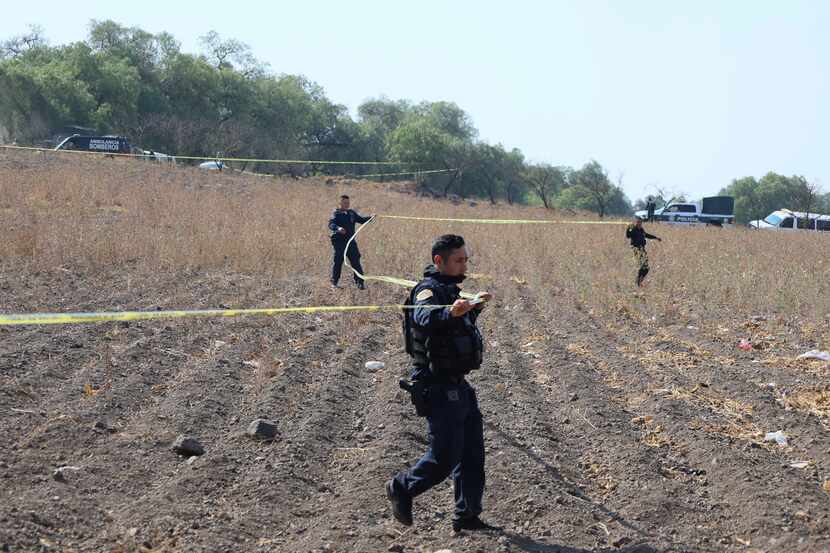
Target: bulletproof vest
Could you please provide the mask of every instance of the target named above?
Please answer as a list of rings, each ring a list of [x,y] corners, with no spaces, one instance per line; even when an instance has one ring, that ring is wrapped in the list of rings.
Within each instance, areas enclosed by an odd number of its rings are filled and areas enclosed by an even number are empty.
[[[405,340],[406,352],[413,357],[414,366],[429,367],[434,376],[458,376],[479,368],[482,362],[483,350],[483,340],[479,331],[468,315],[454,319],[454,324],[433,333],[415,323],[412,309],[405,309],[403,315],[403,332]],[[429,287],[433,292],[437,303],[441,305],[451,305],[458,297],[449,287],[432,278],[433,284]],[[417,288],[412,288],[405,305],[415,305],[414,293]]]

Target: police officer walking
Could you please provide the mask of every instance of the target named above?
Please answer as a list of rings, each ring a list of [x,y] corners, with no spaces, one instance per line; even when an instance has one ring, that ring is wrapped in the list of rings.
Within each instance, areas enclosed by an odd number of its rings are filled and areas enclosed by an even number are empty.
[[[635,218],[634,222],[629,225],[626,230],[626,238],[630,239],[630,244],[634,252],[635,258],[639,266],[637,277],[635,282],[638,287],[642,286],[644,280],[649,271],[648,256],[646,250],[646,245],[647,239],[655,239],[662,242],[658,237],[645,232],[640,218]]]
[[[349,240],[355,233],[355,224],[365,224],[371,217],[363,217],[350,208],[350,198],[346,195],[341,195],[339,208],[335,209],[328,225],[331,234],[330,238],[333,248],[333,261],[331,273],[331,285],[337,287],[341,274],[344,254],[353,268],[359,273],[364,274],[360,261],[361,255],[356,241],[352,241],[347,252],[346,247]],[[365,289],[364,280],[355,274],[354,279],[358,289]]]
[[[423,279],[411,291],[408,302],[416,307],[404,312],[404,327],[407,351],[413,357],[412,382],[401,381],[401,385],[410,391],[418,415],[426,417],[429,431],[429,449],[411,469],[397,474],[386,483],[386,494],[392,505],[393,516],[400,523],[408,526],[413,524],[412,509],[413,499],[451,476],[454,484],[455,510],[452,525],[454,531],[493,529],[479,518],[485,484],[485,457],[482,414],[479,409],[475,391],[465,379],[466,374],[481,367],[484,342],[475,323],[484,304],[493,297],[487,293],[480,293],[475,301],[461,300],[459,284],[465,279],[469,252],[461,235],[442,235],[432,245],[433,265],[426,267]]]

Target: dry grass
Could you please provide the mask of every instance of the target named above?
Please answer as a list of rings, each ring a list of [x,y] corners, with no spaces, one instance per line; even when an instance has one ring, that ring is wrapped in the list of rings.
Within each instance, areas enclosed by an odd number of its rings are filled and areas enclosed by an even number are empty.
[[[824,386],[819,387],[799,388],[791,393],[783,396],[781,401],[786,408],[808,413],[820,418],[826,426],[830,420],[830,388]]]
[[[765,433],[754,421],[754,413],[752,405],[724,395],[703,385],[699,385],[692,388],[673,387],[668,394],[672,399],[682,401],[709,411],[720,419],[719,421],[696,421],[691,424],[691,428],[698,428],[708,432],[727,436],[731,438],[763,445],[762,439]]]
[[[259,278],[307,280],[308,301],[321,301],[331,253],[325,225],[339,193],[350,193],[355,207],[363,213],[486,218],[544,218],[552,215],[539,208],[454,204],[400,193],[403,186],[332,179],[265,179],[229,173],[217,174],[117,159],[81,159],[31,153],[0,153],[0,210],[6,231],[0,249],[4,263],[39,271],[132,269],[144,273],[190,270],[227,270]],[[632,287],[636,268],[621,225],[539,225],[511,226],[385,220],[366,230],[360,242],[368,272],[415,278],[427,260],[431,238],[443,232],[465,234],[473,250],[472,272],[482,275],[468,286],[494,288],[505,301],[516,302],[529,287],[542,305],[550,297],[568,295],[577,309],[593,309],[598,315],[622,319],[714,328],[731,320],[734,327],[751,315],[777,314],[814,324],[817,346],[827,348],[826,315],[830,313],[830,281],[826,280],[829,236],[755,232],[739,229],[677,228],[653,225],[648,228],[665,240],[650,245],[652,271],[644,294]],[[556,213],[556,218],[578,215]]]

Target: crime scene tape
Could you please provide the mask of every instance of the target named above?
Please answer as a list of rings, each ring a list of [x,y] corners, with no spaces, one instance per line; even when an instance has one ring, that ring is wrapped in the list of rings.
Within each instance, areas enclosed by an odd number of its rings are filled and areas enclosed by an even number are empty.
[[[416,175],[433,174],[445,173],[449,173],[457,171],[457,169],[441,169],[437,170],[414,171],[391,173],[363,174],[347,175],[359,178],[378,177],[391,176]]]
[[[308,314],[332,312],[377,312],[383,310],[394,310],[424,308],[431,309],[453,307],[448,305],[421,306],[405,305],[366,305],[362,306],[320,306],[273,308],[229,309],[178,310],[146,311],[98,312],[58,313],[4,314],[0,314],[0,326],[25,325],[47,325],[147,320],[208,317],[272,316],[290,314]]]
[[[378,216],[374,215],[366,223],[360,226],[350,238],[347,242],[344,252],[344,262],[351,271],[360,278],[367,281],[374,281],[383,282],[408,288],[414,287],[417,283],[416,281],[395,277],[380,275],[365,275],[360,273],[349,263],[348,258],[345,254],[359,233],[369,226]],[[477,295],[461,291],[461,297],[465,299],[472,300],[476,303],[480,301]]]
[[[387,165],[409,166],[420,164],[416,162],[370,161],[337,161],[315,160],[292,160],[245,158],[215,156],[211,157],[199,156],[169,155],[176,160],[224,161],[256,163],[295,164],[334,165],[373,165],[378,166]],[[60,150],[12,145],[0,145],[0,149],[35,151],[46,153],[67,153],[124,157],[137,158],[146,158],[149,154],[141,154],[78,150]]]
[[[212,317],[269,316],[288,314],[307,314],[327,312],[375,312],[387,309],[425,308],[421,306],[387,305],[374,305],[372,306],[317,306],[274,308],[141,311],[60,313],[0,314],[0,326],[21,325],[41,325],[106,322],[182,318]],[[347,242],[345,251],[347,251],[359,233],[366,229],[378,218],[430,221],[495,224],[552,224],[567,223],[590,224],[617,224],[621,222],[601,221],[506,220],[496,219],[464,219],[379,215],[375,215],[357,229]],[[414,287],[418,282],[402,278],[382,275],[364,275],[353,268],[344,255],[344,263],[356,275],[364,280],[382,282],[409,288]],[[461,297],[476,304],[482,301],[478,294],[462,292]],[[437,308],[452,307],[448,305],[438,305],[429,308]]]
[[[382,215],[373,215],[368,221],[357,229],[347,242],[344,252],[344,263],[353,273],[363,280],[383,282],[408,288],[414,287],[418,282],[396,277],[381,275],[365,275],[360,273],[349,263],[348,258],[345,254],[357,236],[361,232],[378,218],[405,220],[449,222],[493,224],[622,224],[627,224],[621,221],[579,221],[557,220],[533,220],[511,219],[480,219],[446,218]],[[477,303],[480,301],[477,294],[462,292],[461,297]]]
[[[456,171],[456,169],[444,169],[442,170],[414,171],[400,172],[392,172],[368,174],[347,173],[339,176],[358,179],[365,178],[388,177],[396,176],[413,175],[435,174],[442,173],[448,173]],[[240,174],[261,177],[273,178],[278,175],[271,174],[259,173],[247,171],[238,171]]]
[[[404,220],[425,221],[450,222],[488,224],[604,224],[611,225],[628,224],[628,222],[622,221],[592,221],[554,220],[498,219],[477,219],[455,218],[420,217],[410,216],[383,215],[378,215],[379,218]]]

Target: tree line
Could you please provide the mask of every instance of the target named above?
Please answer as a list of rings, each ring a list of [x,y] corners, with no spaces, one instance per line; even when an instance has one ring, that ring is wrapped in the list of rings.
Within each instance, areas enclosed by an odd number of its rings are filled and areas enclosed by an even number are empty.
[[[483,198],[492,202],[537,203],[549,208],[584,209],[603,215],[630,215],[632,206],[622,189],[622,176],[613,181],[601,164],[593,159],[579,168],[530,162],[519,149],[482,141],[470,116],[454,102],[416,102],[375,97],[360,104],[354,118],[346,107],[331,100],[320,85],[301,75],[278,74],[257,58],[246,44],[211,31],[202,37],[200,54],[183,53],[180,43],[168,32],[155,34],[109,21],[91,21],[86,40],[52,47],[38,26],[0,44],[0,140],[36,144],[67,124],[94,128],[98,132],[124,135],[141,147],[180,155],[339,161],[395,161],[401,164],[385,171],[442,169],[446,173],[415,175],[421,190],[438,195]],[[828,211],[830,199],[802,177],[785,177],[771,173],[758,180],[751,177],[735,180],[720,192],[736,196],[736,215],[742,223],[782,207]],[[274,165],[253,165],[244,168],[266,173],[280,170]],[[314,172],[344,171],[314,165]]]
[[[807,213],[830,214],[830,193],[822,193],[817,183],[809,181],[803,176],[795,175],[788,177],[774,172],[770,172],[759,179],[751,176],[735,179],[719,193],[735,197],[735,208],[736,220],[742,224],[752,220],[762,219],[774,211],[783,208]]]
[[[200,54],[183,53],[179,42],[169,33],[154,34],[112,21],[91,21],[87,40],[52,47],[37,26],[2,43],[0,54],[0,133],[3,139],[32,144],[50,135],[53,129],[69,125],[91,127],[100,133],[123,134],[140,147],[183,155],[342,161],[400,161],[397,170],[443,170],[447,173],[418,177],[420,188],[441,196],[454,195],[515,203],[538,202],[548,207],[591,209],[601,215],[621,215],[631,212],[630,202],[598,162],[592,161],[579,168],[530,163],[520,150],[482,141],[469,115],[453,102],[419,102],[375,97],[360,104],[354,119],[346,107],[329,99],[321,86],[301,75],[277,74],[256,58],[246,44],[211,31],[202,37]],[[264,172],[277,170],[271,165],[249,168]]]

